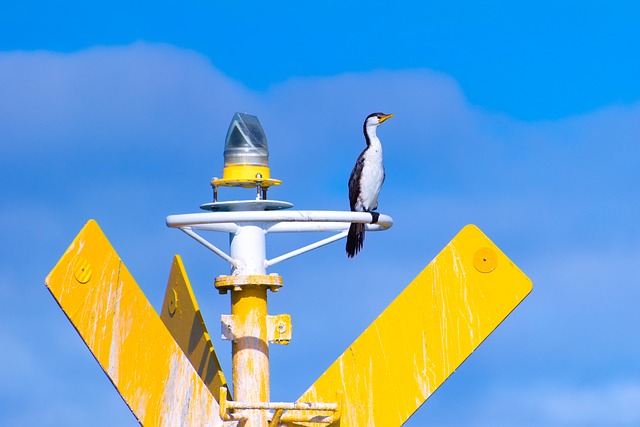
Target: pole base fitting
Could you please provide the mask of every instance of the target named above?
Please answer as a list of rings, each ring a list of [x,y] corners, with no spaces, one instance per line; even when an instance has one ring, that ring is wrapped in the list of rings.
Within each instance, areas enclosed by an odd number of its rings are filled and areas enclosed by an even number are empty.
[[[271,292],[276,292],[283,286],[282,281],[282,277],[274,273],[267,275],[243,275],[233,276],[221,275],[215,279],[215,286],[218,290],[220,294],[225,294],[229,291],[240,291],[244,288],[251,287],[268,287]]]

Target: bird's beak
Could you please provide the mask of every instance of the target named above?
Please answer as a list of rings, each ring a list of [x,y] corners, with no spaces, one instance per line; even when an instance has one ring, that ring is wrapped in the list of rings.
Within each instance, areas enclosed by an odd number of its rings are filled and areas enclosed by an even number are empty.
[[[394,116],[394,114],[387,114],[389,115],[385,115],[379,118],[379,123],[381,123]]]

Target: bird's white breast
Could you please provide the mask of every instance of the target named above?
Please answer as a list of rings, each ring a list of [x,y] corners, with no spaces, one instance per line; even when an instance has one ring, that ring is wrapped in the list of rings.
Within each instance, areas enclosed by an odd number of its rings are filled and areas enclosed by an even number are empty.
[[[378,202],[378,198],[384,179],[383,157],[381,144],[377,141],[373,142],[365,154],[363,168],[360,182],[361,190],[359,197],[359,201],[363,210],[373,210],[377,208]]]

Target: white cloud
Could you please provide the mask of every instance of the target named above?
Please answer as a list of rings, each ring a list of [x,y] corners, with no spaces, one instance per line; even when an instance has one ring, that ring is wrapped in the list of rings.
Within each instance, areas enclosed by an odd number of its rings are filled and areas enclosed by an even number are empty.
[[[545,384],[529,390],[512,390],[508,393],[500,392],[500,396],[489,396],[487,400],[501,403],[500,406],[511,412],[522,413],[522,425],[569,426],[589,427],[593,426],[630,427],[640,424],[640,384],[631,382],[617,382],[598,385],[576,385],[569,387],[565,384]]]
[[[0,99],[0,139],[4,151],[9,149],[30,153],[40,150],[51,153],[99,145],[119,148],[140,145],[151,149],[157,142],[190,145],[189,138],[210,134],[209,122],[222,123],[227,122],[227,112],[255,102],[248,91],[219,72],[201,55],[169,46],[137,43],[126,47],[98,47],[71,54],[63,54],[48,52],[12,52],[0,54],[0,83],[3,95]]]
[[[623,426],[640,425],[640,384],[622,384],[606,385],[600,388],[590,387],[576,390],[566,389],[556,390],[546,396],[540,392],[539,407],[547,417],[567,426],[571,425],[584,426],[592,425]]]
[[[423,413],[410,419],[406,426],[412,427],[438,426],[501,427],[634,427],[640,423],[640,383],[629,381],[616,381],[585,385],[585,384],[566,382],[555,382],[551,380],[544,383],[518,384],[500,384],[494,383],[481,390],[474,388],[470,390],[458,379],[452,388],[447,384],[430,399],[421,409]],[[443,393],[457,393],[453,399],[444,398]]]

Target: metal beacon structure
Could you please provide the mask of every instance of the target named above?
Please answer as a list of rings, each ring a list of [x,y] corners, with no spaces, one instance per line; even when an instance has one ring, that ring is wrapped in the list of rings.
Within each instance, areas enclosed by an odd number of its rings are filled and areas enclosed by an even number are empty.
[[[290,315],[268,315],[267,295],[282,288],[282,277],[266,270],[280,262],[344,238],[351,223],[365,223],[368,231],[388,230],[394,221],[382,213],[374,224],[369,212],[293,211],[291,203],[267,199],[268,188],[282,183],[270,176],[267,139],[257,116],[235,113],[226,138],[223,176],[212,180],[213,201],[200,206],[206,212],[167,216],[167,226],[181,230],[231,264],[230,274],[217,276],[214,283],[220,294],[231,294],[231,314],[221,315],[222,338],[232,341],[232,388],[227,383],[180,257],[175,255],[161,312],[157,314],[95,221],[88,221],[46,279],[46,285],[141,425],[146,426],[197,426],[262,427],[289,426],[400,427],[532,290],[531,281],[474,225],[466,225],[326,371],[294,402],[272,402],[270,394],[269,343],[288,344],[292,338]],[[270,259],[266,258],[266,238],[270,233],[333,232],[330,237]],[[255,199],[231,201],[218,201],[220,187],[240,187],[255,191]],[[228,252],[214,245],[204,237],[206,231],[230,234]]]

